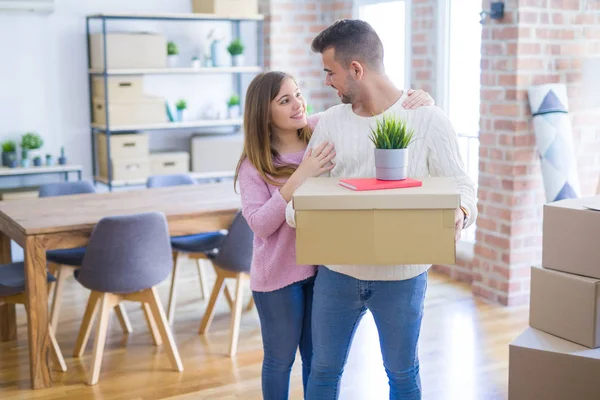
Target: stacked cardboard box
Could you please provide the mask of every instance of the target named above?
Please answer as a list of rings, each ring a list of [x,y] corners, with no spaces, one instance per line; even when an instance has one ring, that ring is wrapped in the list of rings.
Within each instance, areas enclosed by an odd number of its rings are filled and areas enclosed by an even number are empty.
[[[577,199],[570,199],[544,205],[542,267],[533,267],[531,272],[530,327],[510,345],[509,358],[509,400],[532,399],[579,399],[600,399],[600,382],[597,378],[600,374],[600,196]]]

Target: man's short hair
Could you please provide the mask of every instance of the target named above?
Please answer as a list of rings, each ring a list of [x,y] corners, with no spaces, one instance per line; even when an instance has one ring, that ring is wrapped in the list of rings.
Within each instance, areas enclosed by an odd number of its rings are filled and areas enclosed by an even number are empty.
[[[383,71],[383,46],[379,37],[371,25],[364,21],[360,20],[343,19],[337,21],[320,33],[313,39],[311,47],[314,52],[322,53],[328,49],[333,48],[335,52],[335,59],[341,64],[347,66],[354,60],[366,64],[372,69],[379,71]]]

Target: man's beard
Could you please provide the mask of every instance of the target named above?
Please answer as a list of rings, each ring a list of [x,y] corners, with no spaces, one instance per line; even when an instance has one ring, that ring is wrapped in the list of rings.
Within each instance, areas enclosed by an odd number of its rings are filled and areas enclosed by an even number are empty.
[[[352,104],[355,102],[357,89],[356,91],[356,85],[353,79],[349,76],[348,76],[346,80],[346,85],[347,89],[346,93],[341,93],[341,99],[342,103],[347,104]]]

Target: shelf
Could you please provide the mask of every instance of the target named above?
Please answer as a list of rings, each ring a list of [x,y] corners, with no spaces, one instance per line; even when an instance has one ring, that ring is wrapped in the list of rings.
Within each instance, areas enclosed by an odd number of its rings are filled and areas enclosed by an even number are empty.
[[[4,167],[0,167],[0,176],[34,175],[41,174],[57,173],[78,172],[82,170],[82,165],[63,165],[47,166],[41,165],[43,166],[19,167],[14,168]]]
[[[110,126],[110,132],[122,132],[144,130],[156,130],[179,129],[199,128],[210,127],[216,127],[239,126],[243,125],[243,119],[221,119],[219,120],[203,120],[179,122],[172,122],[153,124],[144,124],[122,125]],[[97,130],[106,131],[106,125],[94,123],[90,126]]]
[[[263,68],[256,66],[243,66],[239,67],[225,67],[179,68],[168,68],[146,69],[111,69],[107,70],[107,75],[115,76],[122,75],[168,75],[191,74],[215,74],[238,73],[259,73],[263,71]],[[103,69],[90,69],[89,73],[93,75],[103,75]]]
[[[229,178],[233,178],[234,174],[234,171],[222,171],[218,172],[202,173],[197,172],[193,172],[187,173],[195,179],[210,179]],[[138,186],[146,185],[147,179],[139,179],[137,180],[112,180],[112,186],[115,187]],[[109,181],[106,177],[97,176],[95,181],[108,185]]]
[[[246,16],[224,15],[209,14],[189,13],[166,13],[162,14],[95,14],[86,16],[90,19],[121,20],[170,20],[189,21],[198,20],[221,21],[262,21],[265,17],[259,14]]]

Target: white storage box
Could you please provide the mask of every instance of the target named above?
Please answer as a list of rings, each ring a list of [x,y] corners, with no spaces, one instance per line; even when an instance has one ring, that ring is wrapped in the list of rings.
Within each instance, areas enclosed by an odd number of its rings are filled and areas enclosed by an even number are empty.
[[[193,12],[195,13],[216,14],[221,16],[244,17],[252,17],[258,15],[258,0],[193,0],[192,4]]]
[[[113,174],[112,179],[115,180],[131,181],[136,180],[146,180],[150,174],[150,162],[149,157],[141,157],[139,158],[117,159],[111,159],[112,169]],[[100,176],[108,180],[108,170],[106,162],[100,165]]]
[[[167,41],[165,36],[159,34],[145,33],[106,33],[107,53],[107,69],[141,69],[166,68],[167,62]],[[102,33],[90,35],[91,68],[96,69],[104,69],[104,46]]]
[[[185,173],[189,172],[189,152],[157,152],[150,154],[150,169],[152,175],[163,175]]]
[[[108,96],[109,101],[124,99],[135,99],[143,97],[143,78],[140,76],[107,76]],[[92,93],[94,98],[104,99],[105,95],[104,77],[100,76],[94,76],[92,79]]]
[[[236,167],[242,152],[243,148],[244,139],[242,134],[235,134],[231,135],[200,135],[192,137],[191,142],[192,171],[204,173],[214,173],[226,175],[234,173]]]
[[[167,122],[167,118],[165,100],[158,97],[143,97],[135,99],[122,99],[109,101],[109,117],[111,126],[139,124],[146,124],[163,123]],[[93,98],[93,121],[98,124],[105,125],[106,121],[104,98]]]
[[[127,134],[113,134],[110,135],[110,158],[118,160],[124,160],[134,158],[141,158],[149,156],[149,139],[148,134],[143,133]],[[102,133],[98,133],[96,137],[97,154],[101,163],[106,161],[107,156],[107,147],[106,134]]]

